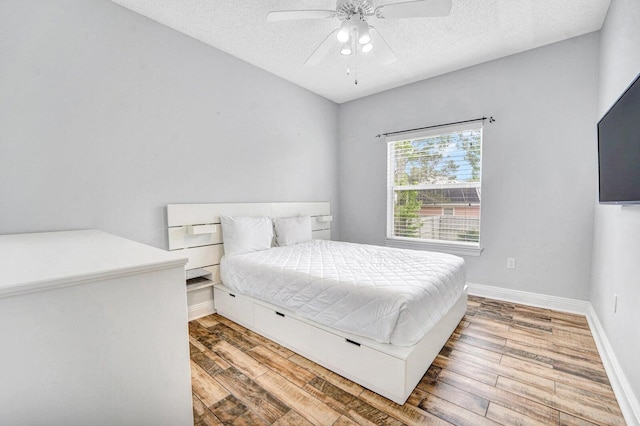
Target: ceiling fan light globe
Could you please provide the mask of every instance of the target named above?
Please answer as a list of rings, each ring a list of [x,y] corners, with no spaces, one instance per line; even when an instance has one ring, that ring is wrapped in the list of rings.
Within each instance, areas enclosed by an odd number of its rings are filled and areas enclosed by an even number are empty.
[[[336,35],[337,39],[342,43],[344,43],[348,41],[350,36],[350,29],[349,20],[345,20],[342,24]]]
[[[371,38],[368,31],[365,33],[360,35],[358,40],[359,44],[364,45],[366,45],[370,43],[371,42]]]
[[[361,45],[365,45],[371,42],[371,38],[368,24],[364,21],[361,20],[358,24],[357,28],[358,34],[358,43]]]
[[[366,53],[370,52],[373,48],[373,44],[370,42],[364,45],[363,45],[361,49],[362,53]]]
[[[341,47],[340,52],[343,55],[347,56],[352,54],[352,50],[350,44],[345,42]]]

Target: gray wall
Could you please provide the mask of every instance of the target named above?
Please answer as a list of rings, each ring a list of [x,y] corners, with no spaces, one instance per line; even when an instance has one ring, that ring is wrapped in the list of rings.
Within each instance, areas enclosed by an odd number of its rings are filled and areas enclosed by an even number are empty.
[[[187,202],[306,201],[337,201],[336,167],[337,105],[268,73],[105,0],[0,1],[0,234],[83,228],[96,228],[166,249],[165,204]]]
[[[617,357],[636,397],[636,405],[640,394],[640,368],[638,364],[640,353],[640,246],[640,207],[603,206],[596,204],[595,215],[593,265],[591,301]],[[604,114],[640,72],[640,0],[613,0],[601,33],[600,82],[599,117]],[[618,310],[614,314],[614,294],[618,295]]]
[[[483,154],[483,172],[481,241],[484,251],[480,257],[466,257],[469,282],[583,300],[589,297],[590,264],[592,251],[593,197],[596,190],[596,118],[599,33],[587,35],[426,80],[340,105],[339,110],[339,166],[340,198],[338,219],[343,240],[384,245],[386,225],[386,143],[374,136],[379,133],[492,115],[498,120],[492,124],[485,123]],[[506,257],[517,258],[517,270],[506,270]]]

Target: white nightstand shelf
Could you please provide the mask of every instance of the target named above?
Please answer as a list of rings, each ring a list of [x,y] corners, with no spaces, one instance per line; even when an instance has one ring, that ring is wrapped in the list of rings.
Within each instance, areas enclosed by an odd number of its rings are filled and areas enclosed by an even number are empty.
[[[215,312],[213,300],[213,286],[221,283],[219,271],[219,265],[212,265],[198,268],[187,269],[185,273],[186,283],[186,288],[188,307],[188,314],[189,320],[191,320],[214,313]]]
[[[189,279],[186,281],[187,291],[189,293],[198,290],[214,286],[216,284],[212,280],[202,276],[195,278]]]

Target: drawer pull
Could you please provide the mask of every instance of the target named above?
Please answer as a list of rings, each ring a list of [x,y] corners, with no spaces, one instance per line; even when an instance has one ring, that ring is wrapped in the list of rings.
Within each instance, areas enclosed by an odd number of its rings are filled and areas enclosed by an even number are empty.
[[[353,341],[349,339],[345,339],[346,341],[347,342],[357,346],[360,347],[361,345],[360,343]]]
[[[275,311],[275,314],[282,317],[285,317],[285,314]]]
[[[229,293],[229,297],[230,296],[235,298],[237,296],[234,294]]]

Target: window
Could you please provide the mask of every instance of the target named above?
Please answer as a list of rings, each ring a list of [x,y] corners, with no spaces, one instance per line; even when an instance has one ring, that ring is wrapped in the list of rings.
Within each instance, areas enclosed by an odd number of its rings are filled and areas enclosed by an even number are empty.
[[[434,244],[440,249],[466,254],[479,254],[481,193],[481,169],[482,123],[468,123],[463,126],[440,128],[416,133],[387,137],[388,149],[387,241],[389,245],[404,247],[420,246],[432,249]]]

